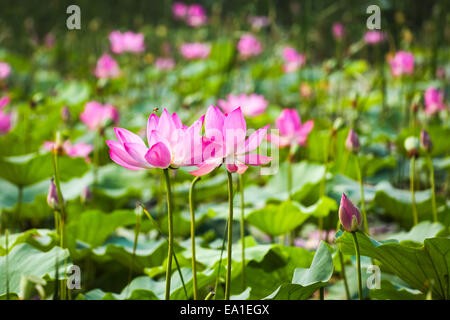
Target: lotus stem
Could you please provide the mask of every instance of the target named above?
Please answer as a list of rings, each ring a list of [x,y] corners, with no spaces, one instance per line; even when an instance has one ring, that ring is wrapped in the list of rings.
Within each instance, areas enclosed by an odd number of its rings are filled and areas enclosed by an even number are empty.
[[[198,292],[197,285],[196,261],[195,244],[195,219],[194,198],[193,199],[194,188],[195,184],[202,178],[200,177],[195,177],[192,182],[190,187],[189,194],[189,203],[191,219],[191,239],[192,261],[193,283],[193,297],[196,301],[198,297],[197,290]]]
[[[361,269],[360,253],[356,232],[351,232],[353,239],[356,253],[357,263],[358,284],[358,288],[359,300],[363,300],[362,289]]]
[[[244,208],[245,204],[244,199],[244,186],[243,177],[242,173],[239,177],[240,200],[241,210],[240,228],[241,244],[241,249],[242,271],[242,290],[245,290],[246,286],[245,271],[246,266],[245,259],[245,225]]]
[[[344,283],[344,287],[345,289],[347,300],[350,300],[351,297],[350,294],[345,268],[343,255],[341,250],[339,246],[338,250],[339,252],[339,257],[342,270],[341,271],[341,275],[343,279]]]
[[[228,189],[229,211],[228,233],[227,240],[227,271],[226,275],[225,296],[225,300],[230,300],[231,284],[231,275],[232,253],[232,235],[233,213],[233,187],[232,174],[227,170],[228,182]]]
[[[359,157],[358,155],[355,155],[356,159],[357,166],[358,178],[360,186],[361,202],[361,206],[364,222],[364,229],[366,234],[369,234],[369,230],[368,226],[367,215],[365,207],[364,188],[363,183],[363,179],[362,170]]]
[[[411,158],[410,167],[410,183],[411,199],[412,203],[413,219],[413,224],[414,226],[418,224],[418,215],[415,200],[414,179],[415,181],[415,157],[414,154]]]
[[[8,241],[9,231],[8,229],[5,229],[5,247],[6,251],[5,260],[5,266],[6,278],[5,276],[6,282],[6,300],[10,300],[10,296],[9,279],[9,267],[8,263],[9,257],[9,245]]]
[[[430,180],[432,196],[432,210],[434,222],[438,222],[437,210],[436,205],[435,183],[434,173],[434,169],[431,158],[429,154],[427,154],[427,162],[430,174]]]
[[[172,199],[170,180],[169,171],[167,167],[164,171],[166,186],[167,197],[168,217],[168,257],[166,273],[165,300],[170,300],[170,295],[171,273],[172,266],[173,246],[173,232]]]

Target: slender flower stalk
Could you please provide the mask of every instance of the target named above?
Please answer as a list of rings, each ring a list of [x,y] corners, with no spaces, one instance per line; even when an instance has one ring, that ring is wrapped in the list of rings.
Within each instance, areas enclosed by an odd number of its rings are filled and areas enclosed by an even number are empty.
[[[166,273],[165,300],[170,300],[170,296],[171,274],[172,265],[173,247],[173,231],[172,200],[171,187],[170,183],[169,168],[163,169],[166,183],[167,198],[168,216],[168,259]]]
[[[232,174],[227,170],[228,182],[228,189],[229,211],[229,217],[227,241],[227,272],[226,277],[225,296],[225,300],[230,300],[231,282],[231,274],[232,252],[232,235],[233,213],[233,183]]]
[[[433,144],[431,139],[427,131],[423,130],[421,131],[420,140],[420,144],[421,148],[426,154],[426,160],[428,168],[430,175],[430,180],[432,195],[432,210],[434,222],[438,222],[438,219],[436,206],[435,183],[434,173],[434,169],[430,153],[433,147]]]
[[[357,166],[358,178],[360,186],[361,202],[361,206],[364,223],[364,227],[365,233],[369,234],[369,231],[367,217],[365,206],[364,188],[363,183],[363,179],[362,170],[360,162],[360,159],[358,155],[355,155],[356,159]]]
[[[139,205],[136,209],[136,221],[134,238],[132,255],[130,263],[128,281],[128,286],[131,282],[131,280],[133,271],[134,263],[139,236],[141,225],[142,208]],[[130,289],[129,285],[127,289]]]
[[[243,173],[242,175],[238,175],[239,177],[239,183],[241,212],[240,225],[241,247],[242,270],[242,290],[245,290],[246,286],[245,271],[246,266],[245,259],[245,225],[244,208],[245,204],[244,199],[244,188]]]
[[[353,239],[356,253],[357,263],[358,284],[358,289],[359,299],[361,300],[363,299],[362,290],[361,268],[360,254],[359,245],[357,239],[357,237],[356,232],[351,232]]]
[[[5,243],[6,253],[5,257],[6,277],[5,276],[6,284],[6,300],[9,300],[10,298],[9,277],[9,267],[8,263],[9,257],[9,245],[8,241],[9,231],[8,229],[5,229]]]
[[[418,214],[415,201],[415,188],[414,184],[415,176],[415,160],[418,155],[419,148],[420,142],[418,138],[413,136],[409,136],[404,142],[404,146],[409,155],[410,159],[410,187],[412,207],[413,219],[413,226],[417,225],[418,221]]]
[[[197,281],[196,264],[195,237],[195,217],[194,200],[194,196],[193,198],[195,184],[202,178],[200,176],[194,178],[191,184],[189,192],[189,201],[191,220],[191,239],[192,261],[193,283],[193,296],[194,300],[197,300],[198,296]]]

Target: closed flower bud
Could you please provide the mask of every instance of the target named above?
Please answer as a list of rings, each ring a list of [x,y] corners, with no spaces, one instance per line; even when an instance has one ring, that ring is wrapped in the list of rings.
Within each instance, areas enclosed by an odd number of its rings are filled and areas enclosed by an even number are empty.
[[[345,144],[346,147],[348,151],[355,153],[357,153],[360,149],[360,145],[358,136],[353,129],[350,129],[350,130],[346,139]]]
[[[432,149],[433,145],[430,137],[427,131],[423,130],[421,132],[420,141],[420,145],[423,151],[424,150],[426,152],[430,152]]]
[[[53,179],[52,177],[50,184],[47,197],[47,202],[51,209],[58,211],[60,210],[60,207],[57,193],[57,189]]]
[[[343,192],[341,199],[339,210],[339,216],[340,222],[346,232],[354,232],[358,230],[361,225],[362,219],[361,213],[359,211],[348,198]]]
[[[411,136],[407,138],[404,143],[404,146],[410,157],[419,155],[418,154],[418,151],[420,146],[420,142],[418,138],[413,136]]]
[[[65,105],[62,109],[61,114],[62,119],[65,123],[69,123],[71,120],[71,114],[70,109],[66,106]]]

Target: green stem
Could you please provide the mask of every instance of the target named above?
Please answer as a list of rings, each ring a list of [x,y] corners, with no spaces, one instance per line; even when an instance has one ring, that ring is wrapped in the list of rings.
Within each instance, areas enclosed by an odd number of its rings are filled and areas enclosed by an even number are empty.
[[[415,158],[414,154],[411,158],[410,167],[410,186],[411,196],[413,215],[413,224],[414,226],[418,224],[418,215],[415,200],[414,180],[415,178]]]
[[[360,186],[361,202],[361,207],[363,215],[364,223],[364,229],[366,234],[369,234],[369,231],[367,217],[365,206],[364,190],[363,183],[362,168],[361,168],[359,156],[357,154],[355,155],[356,159],[358,176]]]
[[[192,261],[193,283],[193,296],[194,300],[197,300],[197,281],[196,264],[195,241],[195,220],[194,201],[193,197],[194,187],[197,182],[202,178],[200,177],[195,177],[192,182],[190,187],[189,194],[189,201],[191,220],[191,239]]]
[[[432,210],[434,222],[438,222],[437,210],[436,205],[435,183],[434,173],[434,169],[431,158],[429,154],[427,154],[427,161],[430,174],[430,179],[432,195]]]
[[[94,190],[97,186],[98,182],[98,177],[99,159],[99,146],[100,146],[99,142],[100,132],[98,132],[102,129],[100,129],[95,132],[94,141],[93,161],[93,186]]]
[[[230,300],[231,282],[231,275],[232,253],[232,235],[233,213],[233,187],[232,174],[227,170],[228,182],[228,189],[229,211],[228,236],[227,239],[227,272],[226,276],[225,295],[225,300]]]
[[[166,186],[167,196],[168,218],[168,259],[166,273],[165,300],[170,300],[170,295],[171,273],[172,266],[173,246],[173,227],[172,204],[172,200],[170,180],[169,174],[169,170],[167,167],[164,171]]]
[[[9,300],[10,298],[9,279],[9,266],[8,262],[9,258],[9,245],[8,241],[9,231],[8,229],[5,229],[5,247],[6,251],[5,262],[5,266],[6,278],[5,276],[6,282],[6,300]]]
[[[131,282],[131,281],[133,270],[134,263],[136,252],[137,245],[138,243],[138,239],[140,231],[141,223],[141,214],[139,211],[136,215],[136,222],[134,238],[133,246],[133,250],[131,259],[130,263],[128,279],[128,286]],[[128,288],[130,288],[129,285]]]
[[[362,289],[361,270],[361,266],[360,255],[359,246],[358,244],[356,232],[352,232],[353,239],[356,253],[357,260],[357,264],[358,282],[358,289],[359,299],[362,300],[363,298],[362,293]]]
[[[321,287],[319,290],[319,294],[320,300],[324,300],[324,287]]]
[[[345,268],[343,255],[341,250],[339,246],[338,250],[339,252],[339,256],[341,267],[341,275],[343,279],[347,300],[350,300],[351,297],[347,280]]]
[[[245,204],[244,199],[244,188],[243,175],[241,174],[237,176],[239,176],[239,186],[241,199],[241,216],[240,223],[241,249],[242,271],[242,290],[245,290],[246,287],[245,270],[246,265],[245,260],[245,225],[244,208]]]

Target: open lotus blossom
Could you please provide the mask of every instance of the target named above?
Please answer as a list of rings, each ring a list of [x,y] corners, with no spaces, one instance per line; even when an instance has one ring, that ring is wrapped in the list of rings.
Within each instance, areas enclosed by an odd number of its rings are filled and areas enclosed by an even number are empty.
[[[172,11],[174,18],[178,20],[182,20],[186,17],[188,9],[188,6],[185,4],[181,2],[174,2],[172,6]]]
[[[113,161],[126,168],[132,170],[136,170],[154,168],[161,168],[191,166],[201,164],[203,160],[203,149],[206,142],[201,135],[201,132],[204,120],[204,115],[189,127],[184,126],[175,112],[171,116],[165,108],[160,118],[155,114],[151,114],[148,120],[147,129],[147,139],[148,147],[145,143],[139,136],[123,128],[114,128],[118,141],[109,140],[105,141],[110,149],[110,156]]]
[[[208,44],[196,42],[197,43],[186,43],[182,44],[180,48],[180,52],[183,56],[184,57],[189,60],[198,59],[206,59],[209,55],[211,50],[211,46]]]
[[[205,136],[211,143],[205,147],[203,152],[204,162],[197,166],[200,168],[190,173],[196,176],[201,176],[210,172],[223,163],[225,164],[227,170],[232,173],[236,172],[241,175],[248,169],[248,165],[256,166],[266,164],[270,162],[272,158],[251,152],[255,151],[264,139],[266,135],[268,126],[257,130],[246,139],[246,123],[240,107],[227,114],[223,114],[219,108],[214,106],[210,106],[207,111],[205,118]]]
[[[4,62],[0,62],[0,79],[4,79],[8,77],[10,75],[11,69],[10,65],[8,63]]]
[[[1,97],[0,100],[0,109],[2,109],[7,105],[9,104],[10,100],[9,96],[3,96],[5,97]]]
[[[391,72],[394,77],[398,77],[404,74],[412,74],[414,70],[414,55],[411,53],[403,51],[398,51],[395,55],[389,62],[391,70]]]
[[[306,59],[305,55],[298,53],[294,48],[290,47],[287,47],[283,48],[283,56],[285,63],[283,67],[283,71],[286,73],[294,72],[296,71],[303,66],[306,60]]]
[[[306,143],[307,138],[309,134],[313,128],[314,124],[314,120],[309,120],[302,124],[301,119],[297,111],[292,109],[284,109],[276,120],[276,125],[281,135],[270,134],[266,137],[269,141],[280,147],[283,147],[297,144],[304,146]]]
[[[156,57],[155,63],[154,65],[156,69],[161,70],[172,70],[175,66],[175,61],[173,58],[169,58],[159,57],[157,59]]]
[[[234,95],[229,93],[226,100],[220,99],[218,100],[218,104],[225,113],[230,113],[236,108],[240,107],[245,117],[253,117],[263,113],[266,109],[269,103],[265,99],[263,95],[253,94],[248,95],[244,94]]]
[[[433,87],[429,87],[425,92],[424,98],[425,106],[425,113],[428,115],[432,115],[440,111],[445,109],[444,101],[444,93],[438,89],[437,89]]]
[[[70,157],[73,158],[80,157],[84,158],[88,158],[89,154],[93,151],[93,146],[89,144],[83,143],[85,142],[80,142],[73,145],[72,144],[69,140],[66,140],[63,144],[62,146],[65,154]],[[55,147],[56,143],[52,141],[48,141],[44,142],[44,148],[49,151],[52,151]]]
[[[187,25],[195,27],[201,26],[207,23],[207,18],[206,11],[202,5],[198,4],[193,4],[188,7],[187,13],[186,20]]]
[[[337,22],[335,23],[334,23],[332,27],[332,31],[334,38],[338,40],[342,39],[344,32],[344,28],[342,24],[343,23]]]
[[[350,232],[354,232],[358,230],[362,222],[362,217],[360,211],[354,205],[348,197],[343,193],[341,198],[339,210],[339,220],[345,231]]]
[[[257,56],[261,53],[263,49],[262,45],[257,38],[250,34],[244,34],[240,39],[237,45],[237,48],[240,54],[243,58],[247,58],[253,56]]]
[[[89,130],[96,130],[106,125],[110,121],[116,124],[119,120],[119,113],[117,109],[111,105],[107,104],[103,105],[96,101],[92,101],[85,104],[84,110],[80,116],[80,120],[85,123]]]
[[[98,78],[118,78],[120,75],[120,71],[118,63],[108,54],[103,54],[99,59],[97,62],[96,67],[94,71],[95,76]]]
[[[364,41],[368,44],[376,44],[381,42],[384,41],[385,37],[385,35],[383,32],[375,30],[369,30],[371,31],[367,31],[364,36]]]
[[[11,130],[12,126],[12,113],[6,113],[1,110],[0,111],[0,134],[5,134],[9,132]]]
[[[109,38],[111,45],[111,49],[113,53],[120,54],[126,52],[130,52],[137,53],[141,52],[145,50],[144,38],[144,34],[140,33],[136,33],[129,31],[122,33],[119,31],[112,31],[109,36]]]

